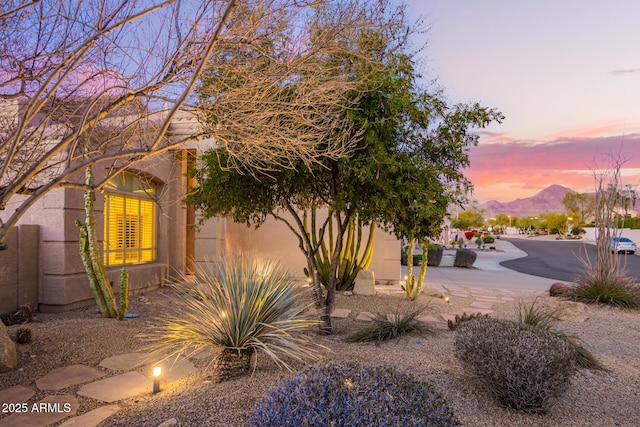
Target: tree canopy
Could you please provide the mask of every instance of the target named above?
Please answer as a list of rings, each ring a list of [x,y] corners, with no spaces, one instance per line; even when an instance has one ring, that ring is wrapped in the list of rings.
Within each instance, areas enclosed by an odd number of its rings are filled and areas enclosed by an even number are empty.
[[[412,30],[406,23],[404,8],[372,12],[384,13],[385,19],[378,17],[372,21],[384,24],[375,31],[355,34],[352,40],[353,52],[340,52],[331,62],[356,61],[366,58],[367,63],[385,64],[383,68],[361,66],[351,77],[359,85],[353,93],[358,104],[347,113],[351,133],[332,135],[337,140],[349,140],[352,148],[349,156],[340,158],[324,157],[314,164],[291,163],[288,168],[276,164],[268,171],[234,163],[225,148],[212,149],[202,155],[195,174],[198,185],[185,201],[198,207],[202,219],[225,215],[236,221],[259,227],[269,215],[284,222],[298,238],[300,248],[306,256],[309,271],[315,271],[314,255],[319,246],[312,243],[304,228],[304,210],[325,206],[336,220],[335,247],[338,254],[347,223],[356,215],[365,223],[374,221],[398,236],[430,237],[437,233],[450,203],[463,195],[472,186],[461,171],[469,164],[468,149],[478,142],[471,130],[502,118],[500,112],[478,105],[450,105],[439,88],[428,90],[420,87],[419,74],[414,66],[411,54],[393,42],[402,34],[409,34]],[[333,305],[337,259],[333,262],[326,298],[317,302],[324,311],[325,328],[330,331],[329,315]],[[318,226],[322,231],[327,225],[326,221]],[[317,297],[321,298],[322,292],[317,289]],[[314,276],[314,283],[319,288],[319,283]]]

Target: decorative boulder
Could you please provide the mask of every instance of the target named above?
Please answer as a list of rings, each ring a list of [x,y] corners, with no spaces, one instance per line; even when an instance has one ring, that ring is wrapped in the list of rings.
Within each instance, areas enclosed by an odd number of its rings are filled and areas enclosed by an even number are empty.
[[[437,247],[433,248],[429,248],[427,252],[427,265],[436,267],[440,265],[442,259],[443,253],[443,248],[441,247]]]
[[[473,265],[477,257],[476,253],[470,250],[464,249],[457,249],[455,258],[454,263],[454,267],[471,268]]]
[[[584,322],[588,317],[588,307],[585,303],[562,300],[549,300],[545,305],[545,309],[549,312],[553,313],[554,317],[561,321]]]
[[[375,295],[375,282],[374,275],[373,271],[365,270],[360,270],[357,275],[355,281],[353,291],[353,295]]]
[[[4,323],[0,322],[0,372],[4,372],[12,369],[16,367],[18,362],[17,359],[17,355],[15,345],[9,336],[6,328]]]
[[[569,287],[563,283],[559,282],[556,282],[551,285],[549,292],[550,296],[554,297],[558,297],[566,295],[569,290]]]

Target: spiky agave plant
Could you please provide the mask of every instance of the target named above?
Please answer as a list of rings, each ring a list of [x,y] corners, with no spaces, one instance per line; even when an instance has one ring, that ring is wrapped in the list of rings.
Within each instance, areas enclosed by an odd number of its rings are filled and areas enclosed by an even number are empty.
[[[302,361],[319,359],[321,346],[312,342],[299,333],[311,327],[317,327],[319,320],[309,311],[311,299],[303,297],[307,290],[297,285],[277,262],[238,257],[233,259],[222,259],[212,268],[198,268],[195,284],[188,287],[180,286],[179,296],[173,305],[177,307],[177,311],[161,318],[155,330],[149,337],[153,349],[170,357],[177,357],[188,349],[198,351],[209,347],[218,350],[213,363],[212,377],[220,382],[250,371],[252,356],[257,352],[263,352],[278,365],[292,371],[289,361],[293,360]]]

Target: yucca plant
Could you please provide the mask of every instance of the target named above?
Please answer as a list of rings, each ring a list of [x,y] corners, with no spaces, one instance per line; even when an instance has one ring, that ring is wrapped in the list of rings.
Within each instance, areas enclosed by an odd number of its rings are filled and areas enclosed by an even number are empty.
[[[310,311],[304,293],[308,290],[297,285],[277,262],[238,257],[219,261],[216,268],[208,269],[198,268],[195,286],[179,286],[178,297],[172,306],[177,306],[177,312],[161,318],[156,328],[150,335],[151,347],[157,352],[176,358],[188,349],[198,351],[209,347],[218,350],[213,363],[212,378],[221,381],[246,373],[250,370],[252,357],[257,352],[264,353],[279,366],[292,371],[289,361],[317,360],[323,347],[308,341],[301,332],[320,323]]]
[[[403,313],[398,309],[394,314],[389,317],[384,314],[377,314],[370,325],[352,334],[346,338],[346,342],[379,342],[397,338],[402,335],[410,332],[433,333],[433,331],[424,324],[418,321],[418,317],[425,311],[426,307],[422,306]]]

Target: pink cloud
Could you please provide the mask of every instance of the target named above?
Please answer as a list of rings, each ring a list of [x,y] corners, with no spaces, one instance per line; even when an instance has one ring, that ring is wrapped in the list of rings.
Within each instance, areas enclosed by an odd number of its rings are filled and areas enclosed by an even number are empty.
[[[619,154],[625,161],[623,167],[624,181],[634,185],[640,182],[640,176],[635,169],[640,170],[640,133],[631,135],[594,138],[565,138],[547,142],[537,143],[529,142],[481,144],[470,151],[471,166],[464,173],[475,185],[475,197],[482,202],[492,199],[508,201],[518,198],[530,196],[552,184],[560,184],[578,191],[591,191],[594,185],[591,170],[608,166],[600,161],[599,156],[606,154]]]

